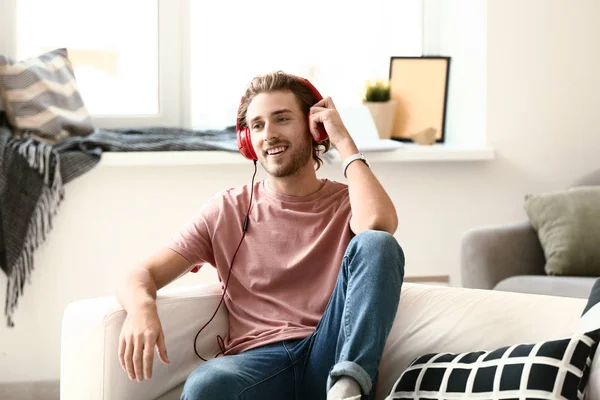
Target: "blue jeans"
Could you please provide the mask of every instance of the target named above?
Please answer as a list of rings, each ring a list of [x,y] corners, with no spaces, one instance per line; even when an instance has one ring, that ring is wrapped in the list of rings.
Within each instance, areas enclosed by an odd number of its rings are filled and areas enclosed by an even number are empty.
[[[181,400],[279,400],[325,400],[330,388],[339,376],[349,376],[358,381],[365,399],[374,399],[374,388],[383,351],[397,311],[404,274],[404,253],[394,237],[386,232],[376,231],[368,231],[357,234],[351,241],[345,253],[336,285],[327,307],[321,320],[313,333],[305,339],[284,341],[252,349],[239,354],[219,357],[199,365],[186,380]]]

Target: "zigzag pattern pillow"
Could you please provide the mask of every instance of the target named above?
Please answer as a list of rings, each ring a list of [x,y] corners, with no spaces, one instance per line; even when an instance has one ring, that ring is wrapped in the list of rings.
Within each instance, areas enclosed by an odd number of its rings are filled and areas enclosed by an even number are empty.
[[[37,57],[18,62],[8,57],[0,55],[0,96],[9,120],[15,131],[16,136],[32,136],[48,142],[54,143],[67,136],[85,136],[95,131],[92,122],[78,89],[73,69],[66,50],[62,48],[45,53]]]

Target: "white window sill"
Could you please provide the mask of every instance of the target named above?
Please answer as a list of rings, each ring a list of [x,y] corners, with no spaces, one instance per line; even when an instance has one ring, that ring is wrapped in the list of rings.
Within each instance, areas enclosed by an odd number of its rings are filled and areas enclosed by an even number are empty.
[[[167,152],[107,152],[103,153],[100,165],[107,166],[177,166],[246,164],[251,162],[236,152],[216,151],[171,151]],[[420,146],[413,144],[408,144],[396,150],[388,151],[364,152],[370,163],[389,162],[445,162],[478,161],[492,160],[495,156],[495,150],[491,147],[474,147],[454,146],[443,144],[438,144],[431,146]],[[340,163],[338,152],[333,149],[334,163]]]

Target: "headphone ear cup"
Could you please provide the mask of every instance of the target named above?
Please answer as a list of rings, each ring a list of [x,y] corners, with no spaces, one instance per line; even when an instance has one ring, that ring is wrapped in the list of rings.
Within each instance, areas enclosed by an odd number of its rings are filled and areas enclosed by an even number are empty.
[[[250,130],[248,127],[242,128],[240,122],[236,118],[236,135],[237,139],[238,149],[243,156],[248,159],[256,161],[258,159],[252,145],[250,137]],[[244,99],[242,95],[238,109],[238,114],[239,116],[241,106],[242,106]]]
[[[247,127],[237,131],[238,147],[241,154],[246,158],[252,160],[259,160],[252,146],[250,138],[250,131]]]

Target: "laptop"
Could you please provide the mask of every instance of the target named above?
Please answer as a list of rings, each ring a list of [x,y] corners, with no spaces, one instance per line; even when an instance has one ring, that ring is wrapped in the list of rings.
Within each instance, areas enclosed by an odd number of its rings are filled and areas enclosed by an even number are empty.
[[[366,106],[362,105],[338,107],[338,111],[345,125],[357,146],[360,152],[391,151],[404,147],[404,143],[389,139],[380,139],[378,133],[375,123],[369,110]]]

